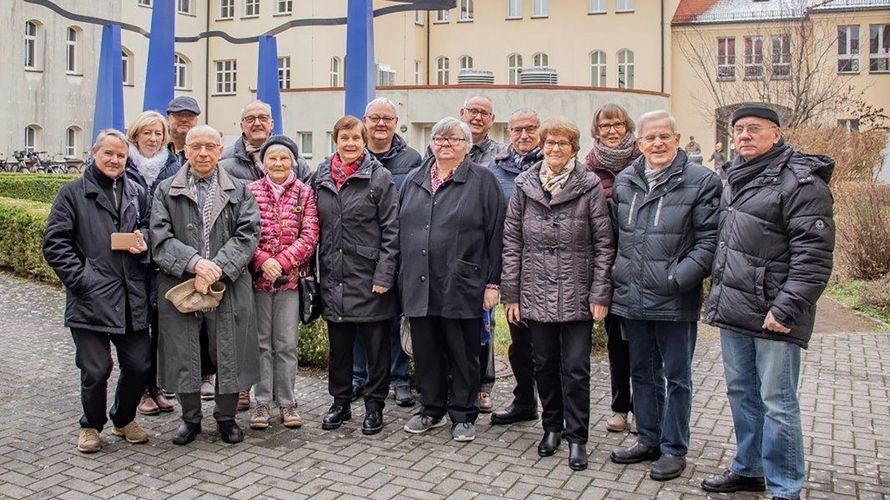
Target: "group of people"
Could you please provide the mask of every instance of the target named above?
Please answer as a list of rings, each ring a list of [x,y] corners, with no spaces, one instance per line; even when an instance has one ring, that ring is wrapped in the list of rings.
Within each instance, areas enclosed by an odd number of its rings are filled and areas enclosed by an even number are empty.
[[[582,159],[578,125],[561,118],[540,119],[535,109],[519,108],[508,118],[509,145],[488,137],[495,118],[491,100],[481,94],[467,99],[458,114],[435,123],[424,158],[397,134],[397,106],[383,97],[370,102],[363,117],[344,116],[333,125],[336,152],[311,171],[291,138],[273,135],[269,105],[254,101],[241,111],[242,136],[226,150],[219,131],[196,122],[201,110],[193,99],[180,96],[169,103],[167,116],[143,112],[124,133],[108,129],[98,135],[84,176],[64,186],[53,204],[44,238],[44,255],[67,289],[66,326],[71,327],[82,384],[81,452],[98,452],[106,416],[106,386],[111,370],[110,343],[115,345],[121,372],[110,415],[116,434],[135,444],[149,440],[134,416],[173,410],[172,396],[180,401],[182,420],[172,442],[187,445],[201,432],[201,397],[215,399],[214,417],[223,442],[244,440],[235,412],[250,409],[249,427],[261,430],[272,425],[271,405],[277,405],[284,427],[302,426],[294,394],[302,278],[317,276],[329,339],[329,391],[334,403],[321,419],[323,429],[336,429],[352,418],[351,401],[364,396],[363,434],[380,433],[390,383],[399,406],[414,406],[400,331],[409,329],[420,408],[403,426],[415,435],[450,423],[454,441],[473,441],[478,413],[492,410],[494,308],[502,303],[512,339],[508,354],[516,381],[512,402],[490,416],[494,426],[539,419],[544,432],[536,452],[552,457],[566,440],[570,469],[583,471],[588,464],[591,332],[595,321],[605,323],[613,399],[607,430],[638,433],[635,444],[611,453],[613,463],[651,462],[652,480],[676,479],[686,467],[692,397],[692,363],[699,317],[720,328],[726,381],[738,448],[730,469],[701,483],[707,492],[770,491],[779,498],[797,498],[804,478],[804,462],[797,388],[801,351],[813,330],[815,304],[831,273],[834,238],[829,159],[799,152],[783,141],[778,113],[764,103],[739,106],[731,120],[735,159],[710,171],[681,150],[679,129],[670,112],[652,110],[634,121],[623,107],[609,103],[594,112],[591,127],[594,148]],[[711,275],[710,294],[702,308],[703,281]]]

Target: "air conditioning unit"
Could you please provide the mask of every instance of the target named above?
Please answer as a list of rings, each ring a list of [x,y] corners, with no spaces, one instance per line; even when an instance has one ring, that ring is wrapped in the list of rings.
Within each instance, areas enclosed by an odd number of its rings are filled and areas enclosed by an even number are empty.
[[[459,72],[458,79],[458,84],[494,84],[494,75],[491,71],[471,69],[464,69]]]
[[[519,85],[558,85],[558,75],[555,69],[547,67],[531,67],[529,68],[523,68],[519,75]]]

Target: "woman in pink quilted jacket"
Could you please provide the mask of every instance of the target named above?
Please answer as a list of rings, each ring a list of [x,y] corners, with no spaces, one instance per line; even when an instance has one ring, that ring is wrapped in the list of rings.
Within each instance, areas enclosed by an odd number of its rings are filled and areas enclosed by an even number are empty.
[[[261,230],[257,250],[251,265],[254,272],[256,319],[260,357],[260,382],[254,386],[255,405],[250,418],[250,428],[265,429],[270,425],[270,407],[274,393],[283,424],[287,427],[300,427],[303,421],[295,409],[294,384],[297,367],[298,312],[299,308],[298,279],[308,272],[309,264],[314,255],[319,232],[315,198],[311,188],[299,180],[294,170],[299,156],[296,144],[285,136],[274,136],[265,143],[259,152],[267,175],[248,185],[260,209]]]

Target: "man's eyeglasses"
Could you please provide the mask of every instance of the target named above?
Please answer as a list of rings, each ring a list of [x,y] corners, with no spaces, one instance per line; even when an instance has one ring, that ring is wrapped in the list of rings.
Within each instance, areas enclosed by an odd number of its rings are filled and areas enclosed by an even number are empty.
[[[475,108],[463,108],[470,116],[474,116],[478,115],[482,118],[487,118],[493,114],[486,110]]]
[[[663,144],[675,138],[675,135],[669,134],[661,134],[659,135],[648,135],[641,138],[642,141],[648,144],[653,144],[656,140],[660,140]]]
[[[757,135],[761,133],[765,130],[776,128],[776,126],[770,126],[766,127],[758,125],[750,125],[746,126],[739,126],[733,127],[733,135],[737,136],[741,135],[746,132],[750,135]]]
[[[433,143],[439,146],[443,146],[447,144],[453,146],[455,146],[461,143],[466,141],[466,139],[461,137],[433,137],[432,139]]]
[[[185,146],[194,151],[200,151],[205,150],[210,151],[214,151],[220,148],[221,146],[220,144],[208,143],[192,143]]]
[[[242,117],[241,122],[250,124],[258,121],[261,123],[268,123],[271,121],[271,117],[268,115],[250,115]]]
[[[394,117],[386,116],[372,115],[365,118],[372,123],[379,123],[381,122],[387,125],[392,123],[398,118]]]
[[[597,127],[600,132],[604,133],[613,128],[616,132],[619,132],[626,129],[626,124],[622,122],[616,123],[606,123],[598,124]]]
[[[510,132],[517,135],[520,135],[524,132],[531,134],[535,133],[539,127],[537,126],[527,126],[523,127],[511,127]]]

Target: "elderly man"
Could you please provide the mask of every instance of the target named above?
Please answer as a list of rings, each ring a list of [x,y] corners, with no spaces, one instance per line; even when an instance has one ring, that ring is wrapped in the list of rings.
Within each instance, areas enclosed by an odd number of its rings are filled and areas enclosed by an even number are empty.
[[[685,468],[689,441],[689,425],[692,397],[691,363],[697,336],[697,323],[701,301],[702,282],[709,275],[717,242],[720,181],[716,174],[689,159],[679,147],[680,138],[674,117],[665,111],[652,111],[640,117],[638,145],[644,155],[616,176],[611,203],[613,222],[617,237],[617,253],[612,272],[613,290],[612,311],[621,318],[621,328],[629,347],[634,410],[638,428],[638,438],[631,447],[611,452],[611,461],[626,464],[657,460],[650,469],[651,479],[663,481],[678,477]]]
[[[187,96],[179,96],[169,102],[166,109],[168,125],[171,137],[171,141],[168,146],[170,153],[178,158],[180,165],[184,164],[186,160],[184,148],[188,131],[196,126],[201,112],[198,103],[194,98]]]
[[[81,398],[83,411],[77,449],[84,453],[98,452],[102,445],[100,433],[108,419],[106,415],[107,383],[113,368],[110,345],[115,345],[120,373],[110,417],[114,425],[113,434],[123,436],[129,443],[146,443],[149,437],[135,421],[136,409],[145,386],[145,375],[149,367],[149,353],[147,279],[148,248],[146,242],[149,211],[145,191],[124,175],[128,149],[127,138],[117,130],[102,130],[91,150],[91,161],[82,177],[63,186],[53,202],[43,240],[43,252],[46,260],[66,288],[65,326],[70,328],[75,346],[75,362],[81,373]]]
[[[703,489],[710,492],[763,491],[766,486],[776,498],[798,499],[805,474],[804,453],[797,388],[799,377],[801,349],[806,348],[814,327],[816,304],[831,275],[835,233],[832,208],[833,200],[828,185],[835,163],[829,158],[801,153],[783,141],[778,113],[767,105],[756,103],[741,106],[731,117],[733,140],[738,156],[724,167],[723,212],[705,321],[720,328],[727,392],[736,433],[737,451],[729,469],[702,482]]]
[[[509,120],[509,130],[511,143],[504,151],[497,155],[489,167],[499,182],[507,200],[512,196],[515,178],[533,165],[541,161],[543,157],[540,146],[540,121],[536,111],[526,108],[522,108],[513,112]],[[536,420],[538,416],[534,374],[534,363],[530,331],[526,325],[509,323],[511,342],[508,352],[510,363],[516,382],[513,392],[514,398],[512,403],[504,409],[496,411],[491,415],[491,423],[497,425],[510,424],[522,421]]]
[[[158,293],[161,298],[175,286],[193,277],[195,292],[207,295],[211,286],[221,282],[225,290],[217,307],[189,313],[180,312],[170,300],[159,299],[160,332],[158,364],[160,385],[176,392],[182,407],[182,423],[175,432],[173,442],[179,445],[190,443],[201,430],[201,401],[199,392],[203,375],[217,372],[214,415],[222,440],[229,443],[241,442],[244,436],[235,421],[238,392],[259,381],[258,342],[254,320],[254,308],[251,276],[246,270],[256,248],[259,230],[259,213],[257,205],[245,182],[233,178],[217,164],[223,149],[220,132],[203,124],[189,131],[186,144],[187,162],[174,177],[164,180],[158,188],[152,205],[151,226],[153,257],[161,272],[158,277]],[[202,330],[206,333],[207,344],[198,340]]]
[[[397,190],[401,187],[404,180],[411,171],[420,166],[421,158],[418,152],[407,145],[404,139],[396,134],[398,119],[396,106],[391,100],[381,97],[373,100],[366,106],[363,121],[368,134],[367,150],[391,173]],[[414,405],[415,399],[410,390],[409,361],[407,354],[401,348],[399,322],[397,317],[390,327],[390,382],[393,388],[393,394],[398,406],[409,407]],[[356,336],[353,355],[353,398],[357,398],[364,394],[368,375],[367,360],[362,336]]]

